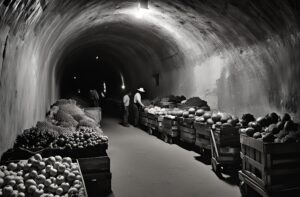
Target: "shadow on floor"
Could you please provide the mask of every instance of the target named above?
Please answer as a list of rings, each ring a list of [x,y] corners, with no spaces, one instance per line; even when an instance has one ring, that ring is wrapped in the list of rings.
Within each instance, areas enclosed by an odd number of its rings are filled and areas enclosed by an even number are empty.
[[[205,164],[206,165],[211,165],[211,161],[210,157],[203,155],[205,156],[200,155],[198,156],[193,157],[196,158],[194,159],[200,162]]]
[[[220,175],[219,178],[230,185],[238,186],[240,183],[240,181],[237,173],[232,173],[234,174],[228,175],[222,174],[220,178]]]

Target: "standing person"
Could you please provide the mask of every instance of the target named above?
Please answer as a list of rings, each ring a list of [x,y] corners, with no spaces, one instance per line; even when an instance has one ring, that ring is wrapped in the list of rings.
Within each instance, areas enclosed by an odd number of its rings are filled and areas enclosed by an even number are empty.
[[[139,111],[143,108],[145,107],[141,100],[141,93],[145,93],[145,92],[144,88],[139,88],[134,96],[133,111],[134,109],[134,126],[137,127],[139,122]]]
[[[128,121],[129,113],[129,108],[130,102],[131,92],[129,91],[130,92],[126,92],[128,93],[124,95],[123,100],[123,120],[122,124],[126,127],[129,127]]]
[[[90,97],[92,104],[93,107],[99,107],[99,96],[98,92],[94,89],[93,89],[89,91],[90,95]]]

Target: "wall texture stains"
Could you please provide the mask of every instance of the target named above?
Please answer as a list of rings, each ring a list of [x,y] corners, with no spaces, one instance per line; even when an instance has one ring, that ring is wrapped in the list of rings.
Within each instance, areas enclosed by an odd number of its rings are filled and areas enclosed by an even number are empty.
[[[129,80],[132,87],[144,86],[153,97],[169,94],[176,94],[189,96],[199,96],[207,100],[214,109],[225,110],[239,115],[246,112],[251,112],[258,115],[273,111],[289,111],[299,115],[299,102],[300,92],[299,77],[300,71],[299,64],[299,4],[297,0],[279,1],[246,1],[237,0],[225,1],[207,1],[151,0],[149,10],[139,13],[137,1],[129,0],[104,1],[92,0],[79,1],[41,0],[22,1],[18,0],[0,0],[0,130],[0,152],[11,146],[17,134],[25,128],[32,126],[37,120],[42,119],[49,105],[59,97],[60,79],[64,66],[61,61],[83,47],[102,46],[113,54],[118,54],[119,61],[124,63],[118,69],[124,72],[125,80]],[[160,73],[160,87],[156,86],[152,77],[154,73]]]

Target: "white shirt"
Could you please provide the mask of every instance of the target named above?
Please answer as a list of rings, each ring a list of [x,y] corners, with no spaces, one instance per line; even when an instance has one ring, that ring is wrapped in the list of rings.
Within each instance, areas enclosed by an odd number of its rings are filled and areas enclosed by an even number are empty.
[[[126,94],[123,98],[123,103],[125,107],[128,107],[130,103],[130,97]]]
[[[135,104],[138,103],[142,106],[144,106],[141,101],[141,94],[138,92],[137,92],[134,97],[134,102]]]

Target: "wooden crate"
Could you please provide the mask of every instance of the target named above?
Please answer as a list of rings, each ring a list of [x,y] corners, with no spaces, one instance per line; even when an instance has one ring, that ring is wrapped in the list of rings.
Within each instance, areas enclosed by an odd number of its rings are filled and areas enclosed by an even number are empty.
[[[63,149],[55,148],[57,149],[53,148],[45,149],[42,154],[42,156],[47,157],[52,156],[59,155],[63,157],[70,157],[74,159],[85,158],[101,156],[105,156],[107,155],[106,151],[108,147],[108,144],[106,143],[102,143],[104,144],[99,144],[95,146],[84,148]]]
[[[112,176],[111,172],[103,172],[101,173],[94,173],[84,174],[83,176],[87,192],[88,196],[91,197],[106,197],[112,192],[111,187],[111,182]]]
[[[154,130],[158,130],[158,123],[159,125],[158,120],[158,115],[156,115],[148,113],[147,116],[147,127],[152,129]]]
[[[147,113],[143,112],[140,113],[140,119],[139,117],[140,123],[141,125],[147,127],[148,126]]]
[[[211,146],[210,137],[205,136],[200,134],[196,134],[196,138],[195,145],[202,149],[205,149],[210,150],[211,148]]]
[[[179,125],[190,128],[194,128],[194,118],[185,118],[182,117],[178,118],[178,125]]]
[[[2,163],[4,161],[25,160],[36,154],[41,154],[43,156],[45,155],[43,154],[45,149],[37,150],[29,150],[22,148],[12,148],[14,149],[10,149],[3,154],[1,158]]]
[[[87,191],[88,196],[91,197],[102,197],[107,196],[107,194],[111,193],[111,183],[112,175],[110,171],[110,160],[108,156],[102,156],[104,157],[100,157],[86,158],[78,159],[78,161],[84,180]]]
[[[162,121],[162,132],[167,135],[174,138],[174,137],[178,137],[178,124],[176,119],[171,119],[167,117],[164,117]]]
[[[158,126],[157,124],[157,130],[158,132],[162,132],[163,130],[163,121],[164,117],[162,116],[158,116],[157,118],[157,122]]]
[[[190,143],[191,144],[195,144],[196,139],[196,135],[195,130],[194,128],[184,127],[186,126],[179,125],[180,140],[184,142]]]
[[[199,134],[208,138],[210,138],[210,135],[211,125],[208,125],[210,124],[200,122],[194,121],[194,127],[197,135],[198,134]]]
[[[265,143],[261,141],[247,136],[241,135],[240,139],[241,143],[242,172],[242,173],[250,178],[252,182],[256,184],[260,189],[254,188],[259,192],[264,191],[265,196],[273,194],[277,192],[288,190],[299,189],[300,187],[300,143]]]
[[[82,158],[78,159],[79,165],[80,163],[81,171],[85,174],[92,173],[109,172],[110,172],[110,158],[106,155],[107,156],[100,157]]]
[[[240,147],[240,139],[239,128],[237,127],[229,126],[231,127],[226,126],[228,127],[222,127],[213,129],[214,136],[216,141],[217,145],[221,147]]]

